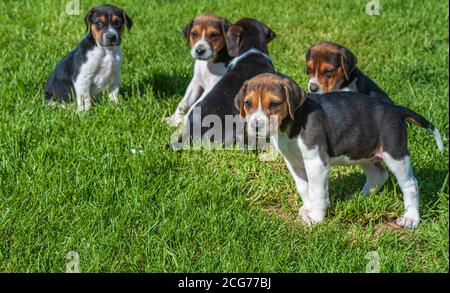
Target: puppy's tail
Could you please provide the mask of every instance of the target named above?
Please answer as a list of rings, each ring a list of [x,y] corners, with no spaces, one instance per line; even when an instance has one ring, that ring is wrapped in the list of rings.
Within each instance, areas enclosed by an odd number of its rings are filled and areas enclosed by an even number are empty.
[[[402,114],[405,119],[418,125],[426,129],[433,134],[434,137],[439,150],[442,154],[444,151],[444,147],[440,133],[438,129],[425,118],[419,114],[405,107],[399,106],[397,107],[399,107]]]

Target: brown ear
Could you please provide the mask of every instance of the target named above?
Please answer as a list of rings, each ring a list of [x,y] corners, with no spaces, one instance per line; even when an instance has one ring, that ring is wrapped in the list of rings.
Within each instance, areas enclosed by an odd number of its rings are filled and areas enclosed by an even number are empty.
[[[288,106],[289,114],[292,120],[294,120],[296,110],[302,105],[305,100],[305,95],[303,89],[298,86],[296,82],[289,78],[285,78],[284,80],[284,84],[285,94]]]
[[[122,10],[122,16],[124,20],[126,26],[129,32],[132,27],[133,25],[133,23],[132,19],[128,16],[124,10]]]
[[[194,23],[194,19],[192,19],[183,29],[182,31],[184,36],[187,41],[188,43],[190,39],[190,34]]]
[[[308,49],[308,50],[305,56],[305,73],[308,74],[309,74],[307,64],[311,57],[311,49]]]
[[[341,48],[339,51],[341,58],[341,65],[344,72],[345,78],[348,82],[350,79],[350,75],[352,71],[353,71],[355,67],[357,62],[357,58],[356,57],[349,49],[345,48]]]
[[[86,34],[90,29],[90,27],[91,17],[94,11],[94,8],[91,8],[87,13],[85,16],[84,21],[85,21],[86,29]]]
[[[244,98],[246,93],[247,87],[247,80],[241,87],[239,93],[235,96],[234,103],[235,107],[240,111],[240,116],[244,119],[246,115],[244,107]]]
[[[239,49],[243,31],[242,27],[238,26],[231,26],[226,34],[225,39],[228,52],[228,54],[232,57],[239,55]]]

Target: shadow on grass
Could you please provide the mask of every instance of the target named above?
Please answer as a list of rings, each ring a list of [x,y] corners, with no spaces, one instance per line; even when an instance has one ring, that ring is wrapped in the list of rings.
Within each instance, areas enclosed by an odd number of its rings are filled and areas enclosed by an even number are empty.
[[[183,96],[188,85],[190,81],[190,77],[177,73],[156,72],[152,75],[150,75],[137,82],[131,83],[127,85],[123,85],[121,89],[121,94],[125,97],[136,96],[140,96],[144,95],[148,91],[152,91],[156,99],[166,99],[170,98],[174,96]]]

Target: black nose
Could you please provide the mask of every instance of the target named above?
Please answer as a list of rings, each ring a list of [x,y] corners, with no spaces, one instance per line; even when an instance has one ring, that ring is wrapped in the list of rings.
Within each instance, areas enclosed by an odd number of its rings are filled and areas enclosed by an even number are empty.
[[[107,40],[112,42],[116,41],[117,37],[116,34],[110,33],[106,34],[105,36]]]
[[[317,83],[310,83],[309,88],[310,91],[313,92],[317,92],[319,89],[319,87]]]
[[[204,54],[206,51],[207,50],[201,47],[197,47],[195,50],[196,54],[200,56]]]

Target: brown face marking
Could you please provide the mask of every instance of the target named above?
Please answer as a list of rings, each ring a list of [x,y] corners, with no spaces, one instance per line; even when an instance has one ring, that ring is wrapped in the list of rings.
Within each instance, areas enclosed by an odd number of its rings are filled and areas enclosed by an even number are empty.
[[[91,23],[91,31],[94,38],[98,43],[101,43],[102,39],[102,32],[99,28],[98,30],[97,24],[96,26],[94,23]]]
[[[345,76],[341,62],[341,55],[338,47],[332,44],[323,42],[325,43],[320,43],[310,48],[309,55],[311,57],[307,61],[307,72],[310,78],[315,78],[319,85],[320,89],[324,92],[328,92],[338,90],[340,85],[344,82]]]
[[[103,6],[94,7],[86,14],[85,19],[86,26],[88,27],[91,32],[94,39],[101,45],[105,44],[107,46],[112,45],[120,45],[121,36],[123,32],[126,25],[131,29],[132,22],[131,20],[122,9],[109,5],[101,5]],[[115,38],[116,39],[109,42],[105,39],[103,35],[108,32],[112,33]]]
[[[284,80],[272,74],[262,74],[246,82],[246,89],[243,98],[245,117],[250,116],[260,109],[269,117],[275,115],[278,117],[278,123],[281,123],[289,114],[289,108],[286,93],[286,84]]]
[[[211,14],[207,14],[196,17],[191,30],[189,39],[192,47],[194,47],[195,43],[200,40],[204,34],[206,40],[211,47],[214,52],[219,52],[225,46],[225,42],[224,33],[222,28],[225,24],[225,20],[215,15]]]

